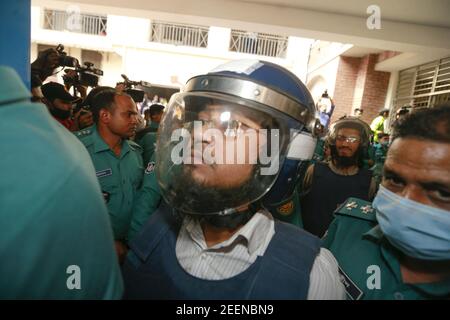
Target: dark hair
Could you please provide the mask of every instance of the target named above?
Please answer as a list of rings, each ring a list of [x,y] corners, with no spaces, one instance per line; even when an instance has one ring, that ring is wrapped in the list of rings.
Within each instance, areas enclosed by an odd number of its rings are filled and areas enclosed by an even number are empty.
[[[115,89],[111,87],[105,86],[98,86],[94,88],[93,88],[85,98],[82,103],[81,105],[90,108],[93,98],[99,94],[100,92],[107,91],[114,91]]]
[[[156,104],[153,104],[147,109],[149,113],[150,117],[151,116],[157,115],[163,112],[165,107],[164,105],[158,103],[154,103]]]
[[[392,142],[397,138],[405,138],[410,137],[435,141],[440,142],[450,143],[450,104],[447,103],[436,107],[424,109],[409,113],[395,122],[393,129],[393,133]]]
[[[99,92],[92,98],[90,103],[90,107],[93,117],[95,123],[98,123],[100,110],[104,108],[113,111],[113,110],[115,106],[115,97],[118,93],[114,90],[116,89],[111,88],[112,90],[106,89],[108,90],[103,90]]]

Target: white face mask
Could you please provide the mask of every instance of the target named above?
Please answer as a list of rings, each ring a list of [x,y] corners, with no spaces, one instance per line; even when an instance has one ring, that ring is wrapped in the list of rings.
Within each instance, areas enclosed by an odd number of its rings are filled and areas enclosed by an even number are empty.
[[[380,185],[380,188],[372,204],[377,211],[376,216],[381,229],[389,241],[393,245],[408,256],[423,260],[434,260],[439,261],[446,260],[450,260],[450,211],[444,210],[419,203],[399,196]]]

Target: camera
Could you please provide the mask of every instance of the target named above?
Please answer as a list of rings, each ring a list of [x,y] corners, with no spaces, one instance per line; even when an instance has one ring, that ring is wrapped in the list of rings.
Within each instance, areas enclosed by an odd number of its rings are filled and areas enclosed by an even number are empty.
[[[125,84],[125,88],[124,92],[131,96],[133,100],[137,103],[137,102],[141,102],[144,100],[144,96],[145,92],[143,90],[137,89],[136,90],[135,86],[140,86],[151,87],[151,84],[147,82],[143,81],[131,81],[126,75],[122,74],[121,75],[124,80],[124,82],[118,82],[117,85],[121,84]]]
[[[103,76],[103,71],[94,67],[94,64],[90,62],[85,62],[83,66],[78,66],[74,69],[66,69],[63,78],[65,85],[70,86],[75,86],[75,87],[80,85],[85,86],[96,87],[98,84],[99,76]],[[75,75],[72,74],[75,73]]]
[[[64,46],[61,44],[60,44],[56,47],[56,51],[58,52],[58,64],[59,66],[70,67],[76,67],[79,65],[79,61],[75,58],[67,55],[67,54],[64,50]]]

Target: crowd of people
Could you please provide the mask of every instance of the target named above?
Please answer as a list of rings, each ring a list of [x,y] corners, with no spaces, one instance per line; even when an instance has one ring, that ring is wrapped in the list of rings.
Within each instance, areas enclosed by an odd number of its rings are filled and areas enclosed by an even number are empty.
[[[44,81],[58,63],[54,56],[41,54],[33,65],[33,98],[12,69],[0,66],[0,79],[6,84],[0,97],[0,120],[3,178],[0,183],[0,254],[4,259],[0,274],[0,298],[115,299],[440,299],[450,297],[450,105],[418,110],[401,107],[391,128],[388,123],[389,110],[382,110],[370,125],[361,120],[363,109],[356,109],[353,115],[333,121],[334,102],[326,91],[316,105],[306,86],[291,72],[275,64],[260,60],[232,61],[188,80],[183,91],[172,96],[167,106],[154,100],[139,104],[121,86],[82,88],[80,96],[70,94],[67,85]]]

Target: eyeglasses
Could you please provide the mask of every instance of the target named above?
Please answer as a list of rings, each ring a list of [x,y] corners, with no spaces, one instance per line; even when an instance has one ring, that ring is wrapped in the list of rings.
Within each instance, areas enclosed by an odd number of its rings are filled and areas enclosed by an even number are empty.
[[[337,141],[343,142],[345,141],[352,144],[356,143],[360,141],[360,139],[359,137],[351,136],[348,137],[343,135],[337,135],[336,138]]]

